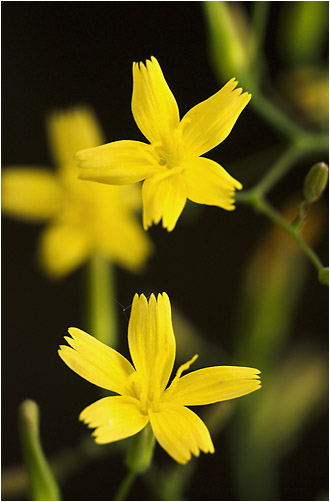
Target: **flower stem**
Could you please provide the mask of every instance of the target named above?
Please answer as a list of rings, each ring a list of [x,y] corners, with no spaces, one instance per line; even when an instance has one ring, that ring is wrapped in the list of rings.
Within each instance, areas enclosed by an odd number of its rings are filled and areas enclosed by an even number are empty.
[[[264,96],[260,92],[255,90],[253,94],[253,98],[251,101],[251,105],[260,116],[282,134],[292,141],[294,142],[300,138],[301,136],[305,134],[304,130],[296,124],[288,117],[275,105]]]
[[[267,28],[268,17],[269,17],[270,2],[264,1],[257,2],[253,2],[252,9],[252,25],[255,37],[255,49],[253,61],[254,66],[257,70],[256,73],[258,77],[257,82],[258,87],[260,82],[262,66],[264,58],[263,51],[264,42]]]
[[[324,152],[328,151],[329,141],[328,133],[318,132],[311,132],[302,128],[297,124],[258,90],[255,90],[251,101],[251,105],[260,116],[274,127],[279,132],[286,137],[298,149],[305,152],[315,152],[319,151]]]
[[[115,495],[114,501],[124,500],[134,481],[138,475],[144,473],[150,466],[152,462],[152,458],[155,444],[155,438],[149,423],[145,428],[136,435],[132,437],[125,461],[126,464],[129,469],[127,474]]]
[[[131,487],[135,480],[138,475],[138,473],[137,472],[133,470],[129,470],[126,475],[126,476],[120,486],[115,495],[113,499],[115,501],[122,501],[127,500],[127,495],[129,492]]]
[[[285,149],[282,154],[259,182],[251,189],[236,194],[236,201],[248,204],[258,212],[263,214],[294,238],[319,272],[319,279],[322,284],[327,284],[328,279],[324,279],[325,270],[321,262],[317,256],[300,234],[307,208],[306,205],[300,205],[298,212],[298,216],[292,224],[287,223],[283,218],[269,203],[265,198],[266,193],[291,169],[295,166],[296,162],[307,154],[326,149],[327,142],[322,135],[317,135],[318,141],[313,141],[313,136],[308,133],[303,133],[303,136],[293,144]]]
[[[272,221],[294,238],[308,257],[314,265],[318,272],[323,269],[323,265],[315,253],[310,247],[301,235],[296,227],[289,224],[283,218],[267,201],[263,200],[260,206],[263,213]]]
[[[291,225],[270,205],[268,201],[263,198],[258,192],[254,192],[254,189],[248,193],[248,196],[245,200],[245,202],[249,203],[256,211],[263,214],[267,217],[274,223],[285,231],[297,242],[313,264],[319,273],[324,268],[320,260],[301,235],[297,226]]]
[[[116,312],[114,306],[114,290],[115,286],[114,281],[114,271],[112,266],[106,258],[99,254],[95,254],[90,261],[88,271],[88,280],[89,284],[88,293],[89,297],[88,308],[89,319],[88,323],[91,334],[100,341],[114,348],[117,346],[117,325]]]
[[[255,190],[259,191],[261,194],[265,194],[273,186],[291,169],[303,154],[296,146],[291,146],[284,151],[284,152],[260,181],[256,184]]]

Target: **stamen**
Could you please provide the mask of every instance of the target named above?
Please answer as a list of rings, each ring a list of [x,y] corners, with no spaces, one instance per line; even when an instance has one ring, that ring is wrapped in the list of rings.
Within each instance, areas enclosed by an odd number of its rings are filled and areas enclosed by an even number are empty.
[[[175,377],[172,382],[171,387],[176,384],[179,379],[184,371],[186,371],[195,361],[198,357],[198,354],[195,354],[191,359],[179,367]]]

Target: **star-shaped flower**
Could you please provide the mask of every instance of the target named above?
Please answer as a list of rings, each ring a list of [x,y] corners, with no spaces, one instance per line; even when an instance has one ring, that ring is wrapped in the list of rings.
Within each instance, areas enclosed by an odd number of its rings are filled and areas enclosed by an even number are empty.
[[[151,244],[136,219],[134,212],[140,205],[138,189],[134,186],[122,187],[112,187],[83,182],[77,178],[77,168],[74,156],[78,149],[92,147],[102,143],[103,135],[95,116],[90,109],[80,107],[69,111],[52,113],[48,122],[48,132],[51,149],[57,168],[56,172],[36,167],[11,167],[2,170],[2,210],[8,215],[30,222],[45,222],[47,225],[41,236],[39,255],[42,267],[52,278],[66,275],[87,260],[95,253],[100,253],[113,262],[136,271],[144,262],[151,250]]]
[[[159,64],[155,57],[145,63],[133,63],[133,83],[132,112],[137,125],[150,144],[137,141],[118,141],[78,152],[77,157],[80,168],[79,178],[115,185],[128,184],[145,180],[142,187],[143,209],[143,225],[145,229],[162,219],[163,227],[169,231],[173,230],[188,198],[195,203],[219,206],[227,210],[234,210],[234,191],[242,188],[241,183],[233,178],[217,163],[201,156],[218,145],[228,136],[238,117],[251,98],[249,94],[236,87],[237,83],[234,78],[215,94],[191,109],[180,121],[178,106],[175,99],[166,82]]]
[[[219,366],[204,368],[181,376],[196,359],[197,355],[179,368],[171,384],[167,386],[174,364],[176,349],[171,317],[171,307],[168,295],[164,293],[157,298],[152,294],[148,302],[144,295],[134,297],[128,329],[128,344],[134,367],[128,360],[115,350],[103,344],[90,335],[76,328],[69,328],[70,337],[65,337],[71,347],[64,345],[60,346],[59,355],[68,366],[82,377],[96,385],[120,395],[103,398],[90,405],[81,412],[80,419],[96,430],[93,434],[97,443],[111,443],[134,435],[140,431],[150,422],[154,435],[161,446],[178,462],[184,464],[191,459],[191,454],[198,456],[200,451],[214,453],[214,448],[208,429],[201,419],[186,406],[204,405],[239,397],[257,390],[260,386],[259,370],[247,367]]]

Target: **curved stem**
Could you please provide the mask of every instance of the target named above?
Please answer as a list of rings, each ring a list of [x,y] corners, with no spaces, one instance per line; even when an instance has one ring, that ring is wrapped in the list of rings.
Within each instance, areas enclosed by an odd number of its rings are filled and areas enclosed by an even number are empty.
[[[262,117],[283,135],[287,137],[290,140],[294,142],[300,138],[301,136],[305,135],[305,131],[301,127],[297,125],[275,105],[271,102],[259,92],[255,91],[253,95],[253,99],[251,101],[251,106],[256,110],[258,114]]]
[[[310,260],[313,264],[319,273],[323,269],[323,265],[317,255],[307,243],[301,235],[298,228],[289,224],[269,203],[262,197],[252,191],[249,193],[249,197],[246,197],[245,202],[249,203],[255,210],[269,218],[270,220],[289,234],[300,246],[306,255]]]
[[[302,141],[298,144],[292,145],[286,148],[273,165],[252,189],[236,194],[236,201],[243,201],[250,197],[251,192],[257,192],[261,195],[265,194],[286,174],[294,167],[296,162],[307,154],[319,151],[327,150],[327,137],[325,141],[322,135],[318,136],[319,141],[311,141],[309,136],[305,138],[305,141]]]
[[[273,166],[255,186],[255,190],[263,194],[264,194],[282,178],[295,164],[303,154],[296,146],[292,146],[285,150],[284,152]]]
[[[282,216],[265,200],[262,200],[259,206],[259,210],[264,214],[272,221],[294,238],[314,265],[318,272],[323,268],[323,266],[317,255],[315,253],[310,247],[301,235],[297,229],[297,228],[292,226],[284,220]]]
[[[137,472],[133,470],[129,470],[126,475],[126,476],[120,486],[115,495],[113,499],[115,501],[122,501],[127,500],[127,495],[138,474]]]
[[[298,125],[267,98],[257,90],[253,94],[253,98],[251,101],[251,105],[262,118],[269,123],[301,151],[327,151],[329,143],[328,133],[320,132],[311,132],[303,128]]]

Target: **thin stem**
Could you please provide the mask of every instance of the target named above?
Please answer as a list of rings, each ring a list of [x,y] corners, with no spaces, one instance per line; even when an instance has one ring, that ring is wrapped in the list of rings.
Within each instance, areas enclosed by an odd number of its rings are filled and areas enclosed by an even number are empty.
[[[327,151],[329,143],[328,134],[321,132],[309,132],[302,128],[293,121],[266,97],[262,95],[258,90],[253,93],[253,98],[251,101],[251,105],[256,111],[262,117],[283,135],[287,137],[296,147],[303,151],[308,151],[312,152],[321,151]]]
[[[112,266],[106,258],[99,254],[95,254],[90,261],[88,271],[88,288],[89,302],[88,307],[89,318],[88,323],[90,332],[94,337],[115,349],[117,345],[117,325],[116,312],[114,306],[114,271]]]
[[[255,60],[259,62],[262,57],[262,47],[264,46],[264,42],[266,30],[269,11],[270,6],[270,2],[266,1],[258,1],[253,3],[252,8],[252,23],[254,31],[255,37],[256,48],[255,53]]]
[[[295,164],[303,154],[296,146],[292,146],[287,149],[284,152],[278,159],[271,168],[257,184],[254,189],[262,194],[264,194],[282,178]]]
[[[127,500],[127,495],[129,492],[138,474],[137,472],[133,470],[129,470],[126,475],[124,479],[116,493],[113,499],[115,501],[120,501]]]
[[[254,192],[259,194],[260,196],[265,194],[286,174],[293,168],[298,160],[307,154],[328,149],[327,148],[327,141],[324,141],[323,136],[319,134],[318,141],[313,140],[309,142],[310,136],[305,137],[305,141],[302,140],[298,143],[289,147],[281,154],[277,160],[261,179],[248,193]],[[251,196],[246,197],[247,192],[236,193],[236,199],[239,201],[244,201]]]
[[[258,113],[261,116],[283,135],[287,137],[290,140],[294,142],[300,138],[305,135],[305,131],[301,127],[297,125],[290,119],[280,110],[271,102],[258,91],[253,93],[253,98],[251,101],[251,105]]]
[[[323,268],[323,266],[317,255],[315,253],[310,247],[301,235],[296,227],[292,226],[287,222],[284,219],[264,198],[260,197],[259,199],[255,198],[251,200],[251,205],[259,212],[263,214],[268,217],[271,221],[277,225],[285,231],[297,242],[313,264],[319,273]]]
[[[138,474],[141,474],[145,472],[150,468],[155,444],[155,437],[149,422],[143,430],[131,438],[130,445],[125,459],[125,463],[129,470],[127,474],[115,495],[114,500],[126,500],[125,498],[133,483]]]

